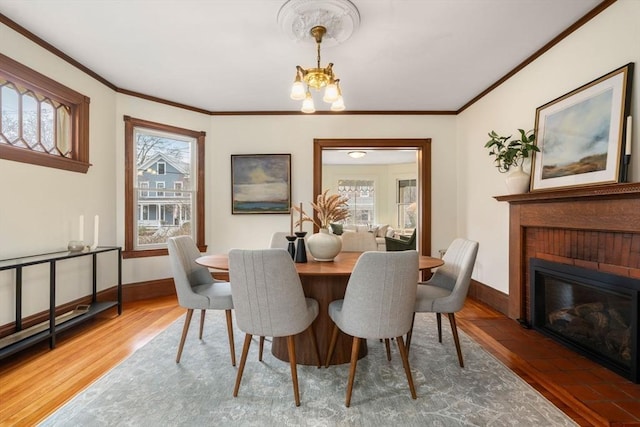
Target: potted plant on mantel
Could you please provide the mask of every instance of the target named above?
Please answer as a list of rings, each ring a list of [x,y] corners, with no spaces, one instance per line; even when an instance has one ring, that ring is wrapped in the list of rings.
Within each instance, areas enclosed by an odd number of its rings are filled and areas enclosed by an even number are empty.
[[[331,223],[335,223],[349,218],[348,199],[335,194],[328,195],[328,189],[316,197],[316,203],[311,202],[311,206],[317,214],[319,223],[309,216],[302,210],[296,206],[292,207],[301,214],[301,218],[295,225],[299,225],[303,222],[307,221],[312,222],[319,227],[320,232],[312,235],[307,239],[307,247],[312,256],[318,261],[332,261],[340,251],[342,246],[342,241],[340,237],[329,233],[329,228]]]
[[[500,173],[505,173],[509,172],[505,181],[508,190],[510,194],[526,193],[529,189],[530,175],[523,171],[523,165],[524,159],[529,158],[532,152],[540,152],[539,148],[535,144],[535,134],[532,129],[526,132],[522,129],[517,129],[520,135],[519,139],[511,139],[513,135],[505,136],[500,136],[493,130],[489,133],[490,139],[484,146],[490,150],[489,155],[495,157],[495,162]]]

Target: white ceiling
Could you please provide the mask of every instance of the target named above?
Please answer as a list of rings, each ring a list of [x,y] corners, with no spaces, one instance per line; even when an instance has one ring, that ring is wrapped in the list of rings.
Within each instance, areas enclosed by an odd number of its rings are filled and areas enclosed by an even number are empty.
[[[336,150],[324,148],[322,151],[322,160],[323,164],[343,165],[375,165],[390,164],[417,163],[417,150],[404,150],[398,149],[392,150],[370,149],[356,148],[354,149]],[[365,157],[354,159],[347,154],[351,151],[366,151]]]
[[[298,111],[301,103],[288,97],[296,65],[310,67],[316,63],[315,45],[293,42],[277,25],[277,14],[284,0],[0,0],[0,13],[48,42],[119,88],[214,112],[247,111]],[[599,4],[601,0],[352,0],[359,10],[361,20],[359,28],[343,44],[322,48],[322,67],[331,61],[340,80],[347,109],[353,111],[456,111],[486,89]],[[316,96],[316,109],[327,110],[328,105]]]

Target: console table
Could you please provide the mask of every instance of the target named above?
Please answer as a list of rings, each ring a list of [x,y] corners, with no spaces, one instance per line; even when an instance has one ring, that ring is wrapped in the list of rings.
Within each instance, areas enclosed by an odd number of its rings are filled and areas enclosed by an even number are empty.
[[[0,271],[9,270],[15,270],[15,320],[14,333],[0,339],[0,359],[15,353],[44,340],[49,340],[50,348],[54,348],[56,343],[56,335],[61,332],[81,323],[110,308],[117,307],[118,315],[122,313],[122,260],[120,247],[99,247],[95,249],[78,252],[63,251],[10,259],[0,260]],[[91,257],[92,265],[92,290],[90,304],[79,306],[74,310],[56,317],[56,265],[60,262],[77,257]],[[22,302],[23,284],[23,269],[33,265],[49,264],[49,297],[48,320],[27,328],[23,328]],[[97,301],[97,262],[98,254],[117,252],[118,273],[117,278],[117,299],[110,301]]]

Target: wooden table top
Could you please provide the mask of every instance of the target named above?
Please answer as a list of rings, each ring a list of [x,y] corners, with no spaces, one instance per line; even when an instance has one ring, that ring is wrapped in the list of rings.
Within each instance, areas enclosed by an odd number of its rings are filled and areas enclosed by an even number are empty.
[[[329,276],[333,275],[338,276],[346,276],[350,275],[357,260],[362,252],[340,252],[333,261],[327,262],[322,262],[316,261],[308,254],[308,263],[295,263],[296,269],[301,276],[307,275],[312,276]],[[217,255],[208,255],[202,256],[196,259],[196,263],[209,268],[228,271],[228,254],[219,254]],[[419,270],[426,270],[444,265],[443,259],[426,256],[419,256]]]

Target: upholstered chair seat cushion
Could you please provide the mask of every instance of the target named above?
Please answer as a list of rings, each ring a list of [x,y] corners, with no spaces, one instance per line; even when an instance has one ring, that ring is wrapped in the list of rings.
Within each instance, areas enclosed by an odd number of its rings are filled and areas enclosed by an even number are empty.
[[[215,282],[217,283],[198,285],[191,288],[197,293],[198,297],[203,297],[207,299],[206,304],[202,307],[195,307],[197,308],[220,309],[226,309],[229,307],[233,307],[233,302],[231,294],[230,284],[227,282]]]

